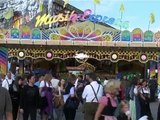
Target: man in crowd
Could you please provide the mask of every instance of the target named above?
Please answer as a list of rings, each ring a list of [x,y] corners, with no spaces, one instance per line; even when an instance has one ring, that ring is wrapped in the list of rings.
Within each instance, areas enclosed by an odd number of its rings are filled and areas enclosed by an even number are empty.
[[[8,72],[6,77],[3,81],[2,83],[2,87],[6,88],[8,91],[11,84],[12,84],[13,80],[11,76],[11,72]]]
[[[3,117],[5,117],[5,120],[13,120],[12,111],[12,105],[10,96],[8,91],[4,88],[0,86],[0,97],[1,95],[0,102],[0,120],[3,120]]]
[[[86,100],[86,102],[84,106],[84,120],[93,120],[98,106],[98,102],[100,98],[101,96],[102,98],[103,93],[103,89],[102,85],[100,85],[97,81],[97,75],[96,77],[95,73],[91,72],[86,74],[86,79],[91,83],[85,87],[82,95],[82,98]]]
[[[20,112],[24,113],[23,114],[23,120],[28,120],[29,116],[31,117],[31,120],[36,120],[37,108],[38,110],[39,104],[39,91],[38,87],[34,85],[35,81],[35,76],[31,75],[30,74],[27,78],[28,82],[28,85],[24,86],[23,90],[22,91],[20,102]]]

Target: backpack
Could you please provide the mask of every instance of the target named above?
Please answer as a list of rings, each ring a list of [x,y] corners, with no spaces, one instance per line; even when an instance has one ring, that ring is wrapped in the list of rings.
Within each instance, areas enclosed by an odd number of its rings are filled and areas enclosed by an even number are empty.
[[[13,80],[11,84],[10,85],[8,79],[6,79],[6,81],[8,85],[9,89],[9,93],[11,93],[13,89],[13,87],[14,82]]]

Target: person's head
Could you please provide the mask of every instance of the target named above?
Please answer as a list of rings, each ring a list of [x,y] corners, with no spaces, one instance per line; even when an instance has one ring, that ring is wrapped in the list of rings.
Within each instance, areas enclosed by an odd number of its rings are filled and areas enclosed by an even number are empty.
[[[35,76],[33,75],[28,75],[27,78],[29,84],[34,84],[35,82]]]
[[[80,81],[81,79],[82,81],[83,77],[82,75],[78,75],[78,77],[77,77]]]
[[[105,86],[105,93],[107,93],[115,96],[118,95],[120,87],[120,81],[114,80],[110,80],[110,82],[109,80]]]
[[[49,82],[50,82],[52,78],[52,74],[45,74],[44,79],[44,81]]]
[[[74,84],[76,80],[76,76],[74,74],[70,74],[68,78],[68,82],[72,84]]]
[[[141,83],[143,87],[147,86],[147,80],[144,79]]]
[[[129,107],[127,101],[126,100],[122,100],[120,103],[120,112],[125,113],[128,111],[129,111]]]
[[[15,83],[16,81],[18,85],[23,85],[23,78],[21,76],[17,76],[15,80]]]
[[[132,80],[132,85],[138,85],[139,83],[139,79],[136,77],[135,76]]]
[[[63,79],[62,78],[59,82],[58,86],[65,86],[65,80]]]
[[[8,79],[11,79],[11,72],[8,72],[7,75]]]
[[[86,75],[86,79],[90,81],[88,82],[97,81],[97,77],[95,73],[93,72],[88,73]]]
[[[44,81],[44,76],[42,75],[40,75],[38,79],[38,80],[40,83],[43,79]]]

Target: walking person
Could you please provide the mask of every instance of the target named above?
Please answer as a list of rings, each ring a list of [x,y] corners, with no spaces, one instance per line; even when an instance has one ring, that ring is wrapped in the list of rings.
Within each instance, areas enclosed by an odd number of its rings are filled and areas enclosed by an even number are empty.
[[[12,114],[13,112],[13,120],[17,120],[17,117],[19,116],[17,116],[19,108],[20,102],[20,96],[22,89],[23,84],[23,80],[22,77],[18,76],[18,78],[17,76],[14,82],[13,80],[13,83],[9,91],[11,98],[13,109]]]
[[[131,118],[128,104],[126,100],[122,100],[119,106],[120,106],[119,116],[118,114],[117,119],[118,120],[131,120]]]
[[[97,76],[94,74],[96,73],[91,72],[87,73],[86,78],[88,81],[89,79],[90,84],[85,87],[83,92],[82,94],[82,98],[86,100],[84,106],[84,120],[93,120],[97,109],[98,107],[98,102],[101,97],[102,97],[103,93],[103,89],[102,85],[98,84],[97,81]]]
[[[23,120],[28,120],[30,115],[31,120],[36,120],[37,110],[39,107],[39,91],[38,87],[34,85],[35,81],[35,77],[34,75],[30,75],[27,77],[28,83],[28,85],[24,86],[23,91],[22,89],[22,93],[20,97],[20,112],[24,113],[23,114]]]
[[[119,92],[120,85],[119,81],[114,80],[110,80],[105,86],[105,96],[103,96],[99,99],[99,103],[98,108],[96,111],[95,117],[94,120],[117,120],[115,116],[114,115],[116,108],[117,108],[118,100],[117,96]]]
[[[47,74],[44,76],[44,80],[42,81],[41,82],[39,87],[39,91],[41,98],[42,101],[41,106],[42,119],[45,120],[51,119],[53,114],[53,106],[52,102],[53,98],[53,93],[52,95],[53,91],[53,87],[51,83],[52,76],[51,74]]]
[[[149,103],[150,95],[150,90],[147,84],[147,82],[148,81],[144,80],[143,79],[141,88],[140,93],[140,98],[141,112],[141,117],[145,116],[146,114],[149,118],[149,120],[153,120],[151,112]]]
[[[3,119],[4,116],[5,120],[13,120],[12,111],[12,105],[10,96],[8,91],[4,88],[0,86],[0,97],[1,95],[0,104],[0,120],[4,120]]]
[[[55,91],[53,101],[54,109],[55,113],[54,111],[55,114],[52,116],[54,116],[54,120],[63,120],[64,115],[63,110],[64,104],[64,100],[63,96],[65,92],[65,88],[66,86],[64,78],[63,80],[62,78],[59,82],[58,86]]]
[[[139,98],[139,95],[141,87],[139,84],[139,79],[134,77],[132,80],[131,87],[129,93],[130,98],[129,103],[131,115],[131,119],[134,120],[138,120],[141,116],[141,110]]]
[[[72,75],[72,74],[68,77],[68,81],[67,86],[66,85],[64,96],[63,94],[65,104],[64,105],[64,109],[63,109],[65,116],[66,120],[74,120],[75,118],[76,113],[76,109],[77,109],[79,105],[79,101],[76,95],[74,84],[76,79],[75,75]]]
[[[8,91],[9,89],[12,84],[13,80],[11,76],[11,74],[12,73],[8,72],[5,78],[2,83],[2,87],[6,88]]]

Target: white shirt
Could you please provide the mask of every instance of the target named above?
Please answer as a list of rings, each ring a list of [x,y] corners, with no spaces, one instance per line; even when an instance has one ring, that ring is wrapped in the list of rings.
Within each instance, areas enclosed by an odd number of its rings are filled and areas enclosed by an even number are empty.
[[[75,85],[75,88],[77,88],[78,83],[79,79],[77,78],[74,85]]]
[[[144,94],[143,93],[150,94],[150,89],[147,87],[144,88],[142,87],[142,89],[140,90],[140,93]],[[143,89],[143,90],[142,90]]]
[[[57,88],[58,86],[59,80],[54,78],[51,80],[51,83],[53,88]]]
[[[95,97],[95,95],[93,91],[91,86],[89,85],[87,85],[84,89],[82,96],[83,99],[86,99],[86,102],[98,102]],[[96,82],[98,81],[94,81],[90,83],[93,87],[97,96],[98,100],[102,97],[103,93],[103,89],[102,85],[101,85]],[[98,87],[99,87],[99,91],[98,91]],[[98,93],[97,95],[97,90],[98,92]],[[98,86],[100,85],[100,87]]]
[[[41,88],[45,87],[45,83],[46,85],[46,87],[51,87],[52,89],[52,85],[49,85],[47,81],[46,84],[43,80],[42,82],[41,80],[39,88]]]
[[[5,89],[9,90],[9,85],[12,84],[13,80],[11,79],[5,79],[4,81],[3,79],[2,86],[2,87],[7,88]],[[8,82],[7,83],[7,81],[8,81]]]

